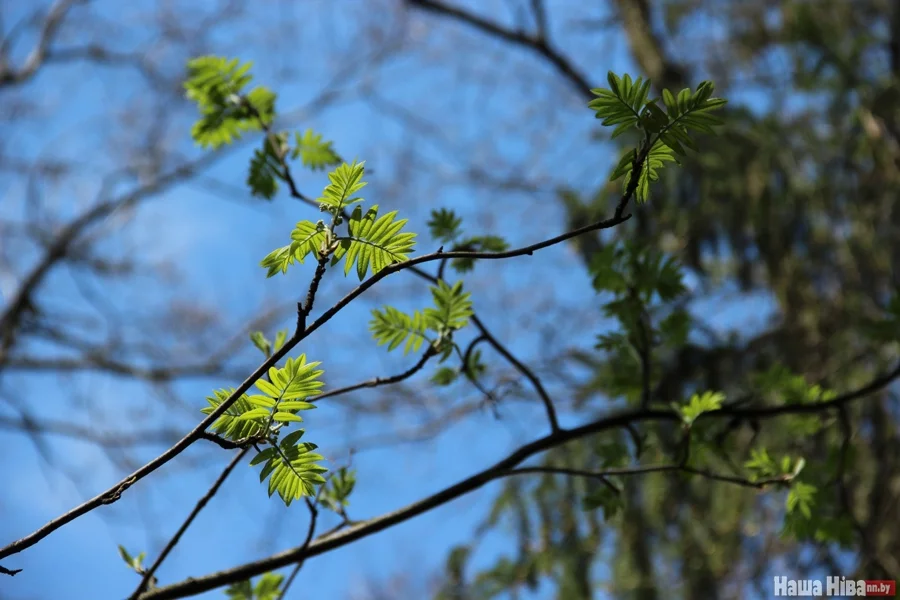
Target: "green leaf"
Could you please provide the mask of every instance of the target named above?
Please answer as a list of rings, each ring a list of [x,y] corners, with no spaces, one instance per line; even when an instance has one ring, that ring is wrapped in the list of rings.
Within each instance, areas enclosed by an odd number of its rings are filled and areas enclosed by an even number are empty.
[[[645,106],[641,113],[641,124],[646,132],[653,134],[661,132],[669,122],[668,118],[665,112],[660,109],[654,102],[648,102]]]
[[[262,393],[278,401],[303,399],[320,394],[324,383],[318,379],[325,371],[315,369],[321,362],[306,362],[306,355],[302,354],[297,358],[288,358],[283,368],[279,369],[274,367],[270,368],[268,374],[270,381],[262,379],[257,380],[255,385]]]
[[[663,100],[667,108],[667,124],[659,130],[660,138],[668,147],[679,154],[685,154],[682,144],[692,149],[696,149],[688,134],[693,130],[711,134],[715,133],[712,127],[722,124],[722,120],[708,113],[723,107],[728,102],[723,99],[710,97],[715,87],[708,81],[704,81],[698,86],[697,91],[693,93],[688,89],[682,90],[676,97],[668,90],[663,90]]]
[[[789,514],[797,510],[808,520],[812,517],[811,507],[815,504],[816,487],[802,482],[795,482],[791,487],[786,500],[786,509]]]
[[[389,306],[385,306],[382,310],[376,309],[372,310],[372,318],[369,324],[369,329],[379,346],[387,344],[389,352],[404,344],[404,356],[411,351],[417,352],[426,338],[426,331],[433,328],[433,317],[423,312],[417,311],[409,315]]]
[[[441,386],[447,386],[452,384],[457,379],[459,372],[455,369],[448,367],[439,367],[429,380],[436,385]]]
[[[673,154],[673,150],[667,146],[661,140],[657,140],[653,145],[647,155],[640,173],[635,191],[635,196],[638,203],[646,202],[649,197],[649,183],[659,179],[659,172],[666,162],[675,162],[676,160]],[[610,177],[610,181],[614,181],[624,176],[624,189],[627,190],[630,183],[634,160],[637,155],[633,148],[622,157]]]
[[[438,280],[438,285],[430,288],[436,308],[427,308],[424,312],[429,326],[434,329],[436,324],[438,331],[457,330],[466,326],[473,313],[470,297],[471,293],[463,293],[461,281],[456,282],[452,287],[442,280]]]
[[[250,465],[255,466],[272,458],[277,455],[277,451],[274,447],[270,447],[261,451],[251,460]],[[302,436],[302,430],[301,433]]]
[[[612,137],[616,137],[631,128],[638,127],[641,121],[640,112],[644,107],[650,87],[650,80],[645,81],[640,77],[633,82],[628,74],[621,79],[610,71],[607,77],[610,89],[597,88],[590,90],[597,98],[589,102],[588,106],[595,111],[595,118],[601,119],[604,126],[617,126]]]
[[[360,202],[364,199],[353,195],[368,184],[363,179],[365,168],[365,162],[354,162],[350,165],[343,163],[328,174],[330,184],[324,189],[323,194],[317,201],[328,208],[336,216],[346,207],[354,203]]]
[[[462,372],[468,379],[475,380],[482,376],[486,372],[487,368],[481,359],[482,359],[482,354],[480,350],[476,350],[470,354],[466,363],[462,367]]]
[[[281,586],[284,579],[282,575],[274,573],[265,573],[258,581],[254,588],[255,600],[280,600],[281,592]]]
[[[280,350],[283,346],[287,338],[287,330],[281,330],[277,332],[274,344],[274,350],[276,351]]]
[[[269,341],[268,341],[263,333],[259,331],[255,331],[250,334],[250,338],[252,342],[266,357],[270,356],[271,352],[271,346]]]
[[[320,500],[324,506],[336,512],[340,512],[342,508],[349,505],[349,497],[355,487],[356,481],[356,472],[345,467],[342,467],[331,476],[326,487],[321,494]]]
[[[268,418],[271,412],[265,408],[253,408],[237,417],[238,420],[246,420],[261,419]]]
[[[279,156],[283,156],[287,149],[286,140],[287,134],[283,133],[265,137],[263,144],[263,148],[255,150],[250,165],[247,181],[248,186],[251,191],[251,195],[271,199],[278,192],[278,179],[284,179],[283,168]],[[273,146],[273,140],[278,146]]]
[[[448,243],[457,238],[461,233],[461,229],[462,219],[456,215],[454,211],[441,208],[440,209],[431,211],[431,218],[427,223],[432,237],[441,242]]]
[[[289,401],[283,401],[278,404],[279,409],[287,411],[305,410],[309,410],[317,408],[316,405],[308,402],[291,400]]]
[[[120,555],[125,562],[130,568],[134,567],[136,563],[136,559],[129,554],[126,549],[122,545],[118,545],[118,550]]]
[[[236,58],[231,60],[214,56],[202,56],[188,62],[188,76],[184,85],[187,97],[197,104],[201,117],[191,128],[192,137],[200,146],[216,148],[231,143],[242,136],[243,132],[261,129],[263,124],[268,125],[274,117],[275,94],[266,88],[258,87],[244,95],[243,90],[253,77],[248,74],[251,63],[240,64]]]
[[[254,600],[253,596],[253,592],[250,580],[248,579],[233,584],[226,588],[225,593],[229,600]]]
[[[266,425],[268,413],[265,418],[255,419],[240,419],[242,415],[254,409],[245,393],[221,415],[213,424],[211,430],[233,441],[256,436],[263,432]],[[210,406],[200,409],[205,414],[210,414],[233,393],[234,389],[215,390],[213,396],[206,399]]]
[[[747,469],[751,471],[751,479],[756,480],[775,477],[778,473],[777,465],[765,449],[751,449],[751,458],[744,465]]]
[[[271,252],[261,261],[260,265],[268,269],[267,277],[271,277],[279,273],[286,273],[288,267],[296,261],[302,264],[307,256],[311,254],[318,260],[322,245],[328,238],[328,232],[322,222],[314,223],[310,221],[299,221],[291,234],[292,241],[290,245],[279,248]]]
[[[695,394],[691,397],[687,405],[680,408],[682,419],[685,424],[690,425],[702,414],[720,409],[725,397],[721,392],[713,392],[707,391],[701,395]]]
[[[341,239],[341,243],[334,255],[335,262],[345,259],[345,276],[356,264],[357,274],[361,282],[369,270],[375,275],[389,265],[406,261],[414,246],[416,233],[400,232],[408,220],[396,220],[396,210],[378,218],[378,206],[374,205],[363,215],[361,207],[357,206],[351,215],[348,224],[349,236]]]
[[[275,400],[267,396],[259,395],[249,395],[248,398],[248,402],[257,407],[270,408],[275,406],[276,402]]]
[[[274,421],[279,422],[301,422],[303,421],[302,417],[289,412],[277,411],[273,416]]]
[[[299,438],[298,431],[279,441],[277,453],[267,460],[260,475],[260,480],[269,479],[268,492],[270,496],[277,492],[288,507],[294,500],[307,496],[315,496],[315,486],[322,485],[325,481],[321,474],[328,470],[316,463],[324,458],[315,452],[316,445],[308,442],[296,443]]]
[[[341,163],[341,159],[333,149],[331,141],[322,141],[322,134],[318,134],[307,128],[302,137],[299,132],[295,132],[295,147],[292,154],[292,158],[296,159],[300,156],[303,166],[315,171],[321,170]]]
[[[292,432],[285,436],[279,443],[280,445],[293,446],[297,444],[304,434],[306,430],[300,429]]]

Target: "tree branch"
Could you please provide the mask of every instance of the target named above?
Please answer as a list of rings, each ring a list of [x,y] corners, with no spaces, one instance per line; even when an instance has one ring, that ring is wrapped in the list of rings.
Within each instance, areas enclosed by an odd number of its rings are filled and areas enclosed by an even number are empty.
[[[539,16],[540,12],[536,13],[538,20],[538,36],[532,36],[522,32],[515,32],[506,29],[477,15],[437,0],[406,0],[410,6],[436,14],[445,16],[469,25],[478,30],[491,36],[499,38],[520,47],[528,49],[542,56],[571,84],[582,97],[588,100],[593,99],[587,77],[579,71],[571,61],[549,45],[546,37],[542,32],[542,22]]]
[[[489,468],[432,495],[396,511],[362,522],[336,533],[318,538],[306,547],[299,547],[231,569],[149,591],[139,600],[169,600],[198,594],[315,556],[338,548],[413,518],[478,489],[492,481],[515,474],[517,466],[532,456],[577,439],[640,422],[659,421],[679,422],[681,418],[677,412],[651,409],[640,409],[620,412],[579,427],[559,430],[523,446]],[[764,419],[793,414],[827,411],[880,390],[900,376],[900,364],[893,371],[856,390],[842,395],[830,401],[807,405],[789,405],[753,410],[755,418]],[[699,418],[729,418],[750,409],[723,409],[701,414]],[[660,466],[637,467],[645,472],[684,469],[685,465],[664,465]],[[742,485],[743,480],[726,476],[713,476],[717,479]],[[697,469],[695,474],[709,477],[714,475]],[[626,474],[613,471],[609,474]]]
[[[21,84],[33,77],[42,65],[47,55],[49,47],[56,35],[58,30],[70,8],[76,3],[81,3],[87,0],[58,0],[50,9],[41,27],[38,40],[34,48],[28,56],[20,69],[7,67],[7,47],[9,42],[8,38],[0,43],[0,88],[9,85]]]
[[[113,487],[47,523],[32,533],[0,549],[0,560],[30,547],[54,531],[102,505],[117,501],[125,490],[179,455],[194,442],[260,378],[304,339],[332,318],[351,302],[385,277],[417,265],[445,258],[466,258],[496,260],[531,255],[536,251],[558,244],[587,232],[609,228],[628,220],[631,215],[618,215],[611,218],[568,232],[547,240],[517,249],[503,252],[476,252],[464,251],[432,253],[388,266],[369,278],[327,310],[311,326],[305,327],[305,314],[311,307],[312,295],[308,294],[307,304],[298,311],[298,327],[291,339],[281,348],[266,360],[224,401],[192,430],[169,449],[131,474]],[[314,295],[314,290],[321,276],[310,284],[310,293]]]

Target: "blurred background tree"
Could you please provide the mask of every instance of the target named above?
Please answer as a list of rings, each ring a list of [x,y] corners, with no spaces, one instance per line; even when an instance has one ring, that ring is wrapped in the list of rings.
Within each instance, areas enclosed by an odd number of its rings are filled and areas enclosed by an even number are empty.
[[[898,289],[900,124],[900,9],[890,0],[729,1],[725,0],[612,0],[595,4],[546,0],[182,2],[3,3],[0,54],[0,423],[8,452],[0,466],[13,482],[0,497],[5,515],[31,504],[26,524],[0,523],[0,533],[12,540],[178,438],[197,418],[207,389],[243,379],[257,362],[246,342],[247,331],[290,325],[297,280],[269,283],[265,294],[247,290],[262,275],[256,263],[306,210],[281,197],[269,204],[250,197],[243,186],[246,144],[208,156],[192,150],[187,132],[193,115],[180,87],[187,58],[209,52],[255,60],[261,78],[298,109],[284,112],[291,126],[322,129],[344,156],[366,158],[374,173],[371,196],[387,199],[422,230],[431,210],[447,205],[463,216],[467,232],[499,234],[515,247],[611,214],[621,185],[605,183],[620,146],[588,121],[587,103],[609,69],[648,76],[656,88],[682,89],[709,78],[730,102],[723,130],[679,169],[670,170],[626,226],[523,261],[479,265],[464,277],[486,326],[540,376],[568,424],[585,422],[639,395],[624,366],[593,345],[607,326],[590,287],[589,267],[600,249],[622,239],[675,256],[686,265],[691,330],[683,349],[659,355],[651,370],[654,399],[668,402],[711,388],[736,399],[766,390],[763,375],[778,365],[839,392],[860,387],[888,369],[897,349],[873,342],[868,326]],[[835,414],[782,427],[736,422],[714,441],[737,457],[758,446],[840,467],[816,501],[826,523],[803,543],[783,537],[784,495],[664,473],[628,478],[620,506],[583,511],[591,482],[551,475],[511,479],[393,532],[365,541],[359,554],[344,553],[332,569],[406,573],[417,559],[433,572],[428,593],[443,598],[768,598],[773,576],[900,578],[900,428],[896,392],[890,388]],[[354,504],[366,517],[451,482],[535,433],[541,410],[530,383],[492,353],[482,388],[435,389],[424,378],[323,406],[336,461],[353,449],[361,480]],[[106,513],[112,540],[128,537],[153,553],[183,516],[169,514],[199,493],[183,482],[221,467],[221,450],[203,447],[185,455],[155,479],[148,499]],[[404,369],[404,361],[380,355],[363,366],[354,347],[367,314],[361,310],[354,325],[331,328],[310,348],[337,386]],[[662,425],[616,439],[587,440],[547,454],[542,464],[585,470],[604,467],[609,446],[670,454],[679,440]],[[251,476],[219,510],[235,516],[242,506],[267,506],[267,524],[249,521],[238,532],[268,549],[297,541],[298,532],[278,525],[285,509],[263,505]],[[218,557],[186,559],[216,538],[201,532],[159,576],[170,581],[256,556],[232,540]],[[403,577],[359,593],[338,581],[318,590],[323,597],[423,597],[423,582]],[[428,294],[418,281],[400,276],[371,292],[370,305]],[[89,598],[90,579],[119,568],[112,541],[104,558],[71,566]],[[24,599],[34,587],[16,577],[9,586]],[[46,560],[35,548],[22,577]],[[34,494],[53,494],[59,503],[34,506]],[[385,461],[402,464],[405,477],[390,473]],[[342,295],[341,282],[329,282],[331,298]],[[371,556],[389,546],[393,557]]]

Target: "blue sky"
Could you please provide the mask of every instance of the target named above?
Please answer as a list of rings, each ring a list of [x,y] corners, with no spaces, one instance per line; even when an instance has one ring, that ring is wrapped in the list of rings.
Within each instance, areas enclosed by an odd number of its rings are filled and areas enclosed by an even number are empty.
[[[578,160],[596,123],[587,107],[552,72],[541,66],[533,80],[516,79],[517,64],[536,64],[532,58],[455,27],[416,17],[410,33],[421,50],[413,57],[393,58],[368,77],[380,98],[403,107],[434,126],[436,135],[415,133],[365,99],[366,76],[340,82],[345,91],[332,107],[290,119],[291,125],[321,131],[345,157],[365,159],[374,172],[364,193],[367,203],[400,210],[420,236],[419,251],[434,249],[425,225],[430,209],[450,206],[466,219],[467,233],[499,233],[518,246],[560,233],[564,216],[551,195],[485,191],[460,182],[460,167],[483,155],[486,169],[498,177],[567,184],[587,192],[606,178],[612,155],[608,146],[588,145],[591,161]],[[271,203],[227,195],[200,182],[175,188],[140,208],[136,226],[110,238],[111,251],[136,253],[149,263],[176,260],[184,277],[174,285],[149,271],[134,283],[84,282],[120,312],[123,331],[134,331],[134,315],[152,315],[174,297],[218,309],[231,333],[267,305],[296,300],[309,278],[309,268],[295,268],[286,276],[267,280],[257,262],[274,247],[287,243],[294,221],[318,215],[281,194]],[[122,501],[81,518],[3,564],[25,572],[3,582],[3,598],[121,598],[138,582],[117,557],[116,544],[154,556],[231,457],[217,448],[199,444],[125,494]],[[531,366],[540,365],[548,326],[568,345],[590,346],[601,319],[582,311],[593,303],[589,281],[574,252],[562,245],[529,257],[480,265],[465,282],[493,332]],[[20,92],[39,99],[50,115],[38,125],[12,127],[8,141],[22,157],[57,156],[88,166],[75,187],[45,189],[47,200],[57,203],[56,214],[70,216],[95,195],[103,173],[119,158],[108,150],[110,109],[140,100],[139,80],[128,71],[52,65]],[[393,510],[467,476],[507,454],[525,438],[542,435],[547,429],[537,403],[504,407],[501,421],[482,410],[430,442],[371,450],[353,457],[360,481],[351,503],[351,517],[361,519]],[[334,9],[313,1],[303,7],[316,21],[301,18],[295,3],[275,3],[213,34],[212,52],[255,60],[257,81],[277,90],[282,112],[305,106],[334,75],[334,54],[346,53],[367,21],[363,0],[341,0]],[[500,485],[496,483],[431,513],[307,563],[288,598],[349,598],[368,579],[384,580],[401,573],[424,577],[440,568],[451,545],[467,542]],[[287,508],[268,498],[253,469],[242,464],[157,573],[164,584],[230,567],[298,544],[305,533],[307,514],[301,503]],[[0,536],[9,542],[120,479],[126,473],[89,444],[48,437],[54,467],[48,465],[24,436],[0,431],[5,488],[0,494]],[[169,411],[146,386],[104,376],[43,377],[11,374],[0,389],[24,395],[34,414],[115,430],[166,424],[185,432],[201,417],[199,410],[212,387],[234,386],[238,381],[185,381],[175,387],[197,412]],[[416,358],[390,355],[375,346],[365,331],[370,309],[386,301],[403,309],[424,306],[429,294],[411,275],[398,274],[368,293],[297,349],[322,362],[329,388],[405,370]],[[424,386],[431,369],[415,380],[422,387],[423,409],[403,411],[397,420],[361,418],[351,427],[340,398],[326,401],[306,419],[307,436],[337,466],[347,461],[346,447],[365,437],[390,435],[477,394],[464,386],[436,396]],[[122,48],[143,44],[154,33],[138,26],[146,1],[119,12],[119,3],[100,3],[97,12],[130,24],[110,35],[109,44]],[[725,328],[764,318],[771,305],[761,298],[729,298],[727,308],[712,317],[714,326]],[[607,69],[636,73],[618,36],[600,42],[610,53],[579,62],[602,85]],[[89,307],[71,272],[59,268],[45,288],[51,306]],[[251,149],[245,145],[209,173],[240,190]],[[431,62],[429,53],[452,42],[478,44],[480,61]],[[4,175],[0,180],[0,207],[6,215],[23,214],[24,186]],[[316,307],[327,307],[355,284],[334,272],[327,277]],[[485,565],[500,553],[513,550],[501,534],[484,539],[474,565]],[[299,173],[298,182],[305,192],[317,195],[326,179],[320,174]],[[84,395],[107,416],[102,423],[90,422],[78,408]],[[168,132],[179,151],[193,154],[186,126]],[[146,447],[132,453],[134,460],[152,459],[163,447]],[[531,98],[537,108],[556,107],[548,116],[527,114]],[[249,372],[259,361],[248,348],[241,360]],[[363,403],[384,397],[387,391],[353,396]],[[183,344],[178,331],[165,331],[159,339]],[[278,24],[290,22],[300,29],[283,36]],[[708,315],[720,297],[695,308]],[[577,415],[564,414],[564,425],[581,422]],[[574,51],[591,40],[565,41]],[[2,7],[7,23],[17,7]],[[347,7],[361,18],[338,17]],[[291,85],[278,83],[283,74],[296,78]],[[485,13],[504,3],[484,2]],[[491,358],[499,373],[509,368]],[[221,590],[200,597],[223,598]],[[412,145],[414,155],[397,151]],[[291,326],[292,314],[279,325]],[[34,255],[21,255],[24,266]]]

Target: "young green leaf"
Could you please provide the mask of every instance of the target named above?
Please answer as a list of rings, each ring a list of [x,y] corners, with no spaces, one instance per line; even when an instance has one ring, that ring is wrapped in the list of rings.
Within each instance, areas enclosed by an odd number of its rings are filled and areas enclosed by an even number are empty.
[[[379,346],[388,344],[388,351],[392,351],[404,343],[404,356],[411,351],[417,352],[426,340],[426,331],[431,328],[433,324],[432,317],[423,312],[417,311],[409,315],[389,306],[385,306],[382,310],[376,309],[372,310],[372,318],[369,324],[369,329]]]
[[[211,430],[233,441],[257,436],[264,431],[266,424],[266,417],[252,419],[240,418],[245,414],[255,409],[245,393],[221,415],[213,424]],[[201,409],[204,414],[210,414],[234,392],[233,388],[213,391],[214,396],[205,398],[210,405]]]
[[[441,242],[448,243],[457,238],[461,233],[461,229],[462,219],[456,215],[454,211],[442,208],[431,211],[431,218],[427,223],[432,237]]]
[[[297,442],[300,436],[292,435],[286,437],[279,442],[277,451],[269,456],[260,474],[260,482],[269,477],[268,493],[271,497],[276,491],[288,507],[294,500],[307,496],[315,496],[315,486],[325,483],[325,479],[320,475],[328,470],[317,464],[324,457],[315,453],[316,445],[308,442]],[[304,430],[299,430],[301,436]]]
[[[426,321],[432,326],[437,325],[439,330],[457,330],[467,326],[469,317],[473,314],[472,307],[471,294],[463,292],[461,281],[456,282],[452,287],[442,280],[438,280],[438,285],[430,288],[436,308],[425,308]]]
[[[324,189],[323,194],[317,201],[327,207],[333,214],[338,215],[347,206],[364,200],[360,197],[356,197],[353,195],[368,184],[363,179],[365,171],[364,162],[357,163],[355,161],[351,164],[343,163],[328,174],[330,184]]]
[[[711,392],[707,391],[701,395],[695,394],[691,397],[687,405],[680,408],[683,422],[687,425],[691,425],[701,414],[720,409],[725,398],[724,394],[717,392]]]
[[[359,205],[355,208],[348,223],[349,236],[341,239],[341,243],[334,253],[334,263],[345,258],[345,275],[349,273],[355,263],[359,280],[363,280],[370,269],[373,275],[390,265],[408,260],[408,255],[414,248],[416,233],[400,232],[408,220],[404,219],[396,220],[396,210],[378,218],[378,206],[374,205],[364,215]]]
[[[617,126],[613,132],[612,138],[617,137],[629,129],[638,126],[641,118],[640,112],[644,107],[650,87],[650,81],[639,78],[633,82],[628,74],[621,79],[610,71],[608,75],[609,89],[599,88],[591,90],[592,94],[599,96],[587,105],[595,111],[595,118],[601,119],[604,126]]]
[[[299,221],[291,234],[292,241],[290,245],[279,248],[271,252],[260,262],[261,266],[268,269],[267,277],[271,277],[279,273],[286,273],[288,267],[296,261],[302,264],[307,256],[311,254],[318,259],[322,245],[328,238],[328,233],[322,222],[316,223],[309,221]]]
[[[284,155],[286,144],[286,133],[275,135],[264,138],[263,148],[255,150],[250,165],[247,182],[253,196],[258,196],[270,200],[278,190],[278,179],[284,179],[283,170],[279,156]],[[273,136],[275,142],[279,147],[273,146]]]
[[[307,129],[302,136],[297,131],[295,134],[295,147],[292,153],[292,158],[300,158],[303,166],[315,171],[321,170],[341,163],[341,159],[332,148],[332,141],[322,141],[322,135],[314,132],[310,129]]]
[[[657,140],[650,149],[643,163],[635,190],[635,196],[638,203],[645,203],[649,197],[649,186],[651,181],[659,180],[659,171],[666,162],[678,162],[673,154],[673,150],[660,140]],[[610,177],[610,181],[614,181],[624,176],[624,189],[627,190],[631,182],[631,175],[637,153],[633,148],[623,156]]]
[[[250,338],[253,344],[267,357],[271,355],[271,345],[269,341],[261,331],[255,331],[250,334]]]
[[[244,95],[243,90],[253,77],[248,74],[252,63],[241,64],[236,58],[231,60],[214,56],[206,56],[193,59],[188,64],[188,76],[184,85],[187,97],[197,103],[201,117],[192,127],[192,137],[200,146],[216,148],[229,144],[241,137],[243,132],[261,129],[263,124],[268,125],[274,117],[275,94],[266,88],[258,87]]]

